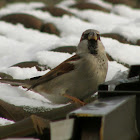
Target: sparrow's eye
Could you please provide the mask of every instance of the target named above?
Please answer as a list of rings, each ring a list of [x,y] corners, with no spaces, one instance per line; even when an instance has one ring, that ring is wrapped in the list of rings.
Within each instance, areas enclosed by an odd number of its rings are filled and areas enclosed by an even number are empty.
[[[88,39],[88,35],[90,34],[84,34],[84,39]]]
[[[84,32],[81,37],[81,40],[80,41],[87,39],[88,39],[88,34],[84,34]]]

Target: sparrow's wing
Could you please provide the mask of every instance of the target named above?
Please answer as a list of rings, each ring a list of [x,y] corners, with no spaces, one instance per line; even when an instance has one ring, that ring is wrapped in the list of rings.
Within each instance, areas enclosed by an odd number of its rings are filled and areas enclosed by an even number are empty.
[[[59,76],[69,72],[73,70],[74,70],[74,65],[71,63],[70,62],[80,59],[81,58],[77,55],[75,55],[66,60],[56,67],[49,72],[38,79],[36,83],[32,85],[29,89],[32,89],[41,84],[45,82],[47,82]]]

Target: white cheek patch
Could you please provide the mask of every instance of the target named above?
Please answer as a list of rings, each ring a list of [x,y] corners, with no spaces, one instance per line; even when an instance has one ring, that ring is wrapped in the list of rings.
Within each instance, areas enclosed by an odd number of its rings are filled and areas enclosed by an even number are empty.
[[[88,53],[89,52],[88,47],[88,41],[86,40],[84,40],[80,42],[77,48],[77,52],[78,54],[83,53]]]

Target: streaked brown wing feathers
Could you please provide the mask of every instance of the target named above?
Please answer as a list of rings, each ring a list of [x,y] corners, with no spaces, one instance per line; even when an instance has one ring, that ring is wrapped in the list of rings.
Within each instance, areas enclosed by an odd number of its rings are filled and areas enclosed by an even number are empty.
[[[80,57],[76,55],[75,55],[70,58],[66,60],[56,67],[49,72],[47,73],[43,76],[38,79],[36,83],[32,85],[29,89],[33,89],[34,88],[42,83],[47,82],[61,75],[69,72],[73,70],[74,70],[74,65],[70,63],[68,63],[79,59],[80,59]]]

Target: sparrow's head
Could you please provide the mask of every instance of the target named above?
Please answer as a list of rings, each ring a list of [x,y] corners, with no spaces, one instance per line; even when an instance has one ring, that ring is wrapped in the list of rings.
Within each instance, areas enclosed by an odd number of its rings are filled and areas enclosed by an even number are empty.
[[[89,29],[84,32],[83,33],[81,37],[80,42],[78,46],[78,53],[90,53],[94,55],[96,55],[98,52],[98,47],[100,40],[100,36],[98,31],[93,29]]]

